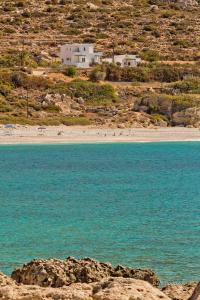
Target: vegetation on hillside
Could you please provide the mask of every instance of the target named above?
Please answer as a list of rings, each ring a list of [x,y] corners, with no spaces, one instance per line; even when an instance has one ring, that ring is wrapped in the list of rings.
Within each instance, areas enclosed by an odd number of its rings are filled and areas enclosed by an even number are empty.
[[[29,64],[36,63],[41,65],[54,63],[54,59],[58,54],[58,48],[60,44],[67,42],[84,42],[95,43],[98,49],[105,51],[106,54],[111,54],[114,48],[115,54],[130,53],[137,53],[145,60],[149,61],[168,60],[198,60],[199,56],[200,31],[199,20],[199,12],[200,8],[196,6],[185,6],[179,5],[179,1],[149,0],[129,0],[125,1],[113,0],[92,0],[89,2],[85,0],[43,0],[39,1],[33,0],[1,0],[0,12],[1,16],[0,24],[1,28],[0,42],[0,53],[4,54],[3,60],[7,60],[8,55],[12,55],[11,64],[13,59],[17,61],[16,63],[22,63],[22,59],[14,56],[14,52],[23,51],[24,60]],[[7,53],[8,50],[12,52]]]
[[[113,126],[165,126],[169,125],[200,126],[200,113],[199,108],[200,94],[200,66],[199,62],[200,54],[200,27],[199,18],[200,6],[180,5],[184,1],[144,0],[128,0],[124,2],[117,0],[93,0],[89,2],[84,0],[44,0],[40,1],[32,0],[0,0],[1,27],[0,40],[0,123],[45,124],[87,125],[91,124]],[[72,66],[60,71],[58,57],[60,44],[76,42],[95,43],[97,50],[103,51],[108,56],[127,53],[138,54],[142,59],[142,63],[137,67],[122,68],[112,64],[104,64],[100,66],[96,66],[89,72],[81,72]],[[32,74],[33,70],[39,67],[50,68],[50,74],[38,76]]]

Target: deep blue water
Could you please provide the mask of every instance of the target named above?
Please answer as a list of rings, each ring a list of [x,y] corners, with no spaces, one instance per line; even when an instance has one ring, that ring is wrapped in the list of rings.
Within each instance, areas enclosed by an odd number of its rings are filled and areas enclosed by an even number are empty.
[[[70,255],[77,257],[90,256],[100,260],[134,267],[151,268],[155,270],[163,282],[170,281],[186,281],[199,279],[200,275],[200,143],[193,142],[189,143],[158,143],[136,144],[66,145],[44,145],[0,146],[0,270],[9,274],[16,267],[34,258],[47,258],[51,257],[64,258]]]

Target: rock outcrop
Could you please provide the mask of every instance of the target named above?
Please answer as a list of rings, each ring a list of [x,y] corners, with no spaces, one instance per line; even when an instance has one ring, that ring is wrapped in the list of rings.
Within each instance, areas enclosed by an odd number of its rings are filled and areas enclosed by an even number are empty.
[[[178,4],[181,8],[190,8],[197,7],[199,3],[198,4],[198,0],[169,0],[169,2]]]
[[[0,287],[1,287],[13,284],[14,282],[11,278],[7,276],[0,272]]]
[[[197,283],[193,282],[192,283],[182,284],[184,285],[176,284],[171,284],[166,286],[162,288],[162,292],[164,292],[170,299],[175,300],[200,300],[200,291],[198,292],[197,286],[198,287]],[[198,293],[199,293],[199,297],[195,298],[193,297]],[[200,284],[199,287],[200,289]]]
[[[184,7],[189,7],[198,6],[198,1],[194,0],[179,0],[176,2]]]
[[[189,300],[200,300],[200,281],[196,286],[191,297],[190,296]]]
[[[159,299],[166,300],[170,300],[170,298],[159,290],[152,286],[147,282],[139,280],[128,278],[124,278],[118,277],[120,278],[111,278],[107,280],[103,281],[102,281],[98,284],[95,285],[93,289],[93,299],[98,300],[108,300],[106,299],[113,300],[144,300],[142,299],[149,300]]]
[[[128,278],[120,278],[109,278],[101,281],[97,283],[75,283],[68,286],[57,288],[47,287],[45,288],[37,286],[29,285],[17,285],[14,281],[8,280],[7,285],[0,285],[0,299],[5,300],[58,300],[56,299],[63,300],[144,300],[169,300],[171,299],[158,289],[152,286],[147,282],[139,280]],[[0,284],[2,280],[1,278],[2,274],[0,274]],[[3,276],[3,282],[5,279]]]
[[[50,259],[48,260],[34,260],[24,265],[20,268],[14,271],[11,276],[17,283],[21,283],[29,285],[38,285],[42,287],[61,287],[65,285],[69,285],[73,283],[87,283],[98,282],[103,279],[110,277],[118,277],[131,278],[143,280],[148,282],[155,286],[159,286],[159,280],[157,276],[153,271],[149,270],[137,269],[133,269],[121,266],[114,267],[108,263],[102,263],[97,261],[90,258],[85,258],[77,261],[74,257],[69,257],[65,260]]]
[[[12,273],[12,279],[0,272],[0,299],[5,300],[162,300],[200,300],[200,283],[194,282],[182,285],[171,284],[159,289],[151,284],[157,285],[159,281],[154,272],[148,270],[132,269],[121,266],[114,267],[108,263],[101,263],[90,258],[78,260],[70,256],[66,260],[58,260],[54,259],[44,260],[35,260],[29,263],[25,264],[22,268],[17,270]]]

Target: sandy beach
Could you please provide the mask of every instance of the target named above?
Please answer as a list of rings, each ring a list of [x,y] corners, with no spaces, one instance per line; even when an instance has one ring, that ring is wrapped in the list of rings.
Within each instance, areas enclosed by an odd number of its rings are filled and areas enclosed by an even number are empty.
[[[88,127],[78,126],[74,127],[66,126],[29,126],[17,125],[13,128],[7,128],[3,125],[0,126],[0,144],[30,144],[53,143],[57,144],[62,143],[102,143],[125,142],[144,142],[179,141],[200,141],[200,130],[196,128],[184,128],[180,127],[151,129],[143,128],[132,128],[120,129]]]

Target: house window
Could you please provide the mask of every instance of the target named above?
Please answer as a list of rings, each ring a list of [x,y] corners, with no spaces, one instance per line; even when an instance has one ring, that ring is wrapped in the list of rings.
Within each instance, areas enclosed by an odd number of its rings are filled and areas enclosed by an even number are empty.
[[[83,50],[86,51],[86,48],[84,46]]]
[[[85,57],[82,57],[82,62],[85,62]]]

